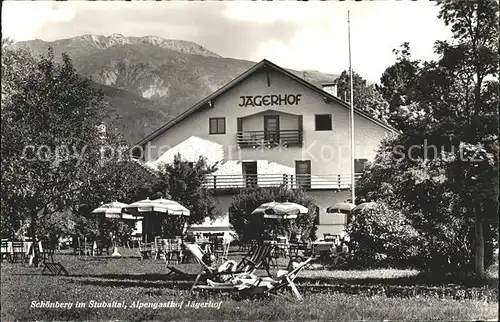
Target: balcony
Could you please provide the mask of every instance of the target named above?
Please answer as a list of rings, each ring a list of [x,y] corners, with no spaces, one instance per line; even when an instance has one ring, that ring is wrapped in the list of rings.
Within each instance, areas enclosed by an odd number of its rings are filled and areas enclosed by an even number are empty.
[[[237,142],[240,147],[249,147],[286,145],[287,146],[302,145],[303,137],[303,130],[281,130],[277,131],[237,131]]]
[[[236,175],[211,175],[206,178],[204,186],[209,189],[236,189],[255,186],[266,187],[270,187],[282,185],[292,189],[296,189],[300,188],[307,189],[349,189],[351,185],[351,175],[347,174],[315,175],[278,174],[269,174],[249,175],[240,174]],[[355,181],[361,177],[362,173],[355,173]]]

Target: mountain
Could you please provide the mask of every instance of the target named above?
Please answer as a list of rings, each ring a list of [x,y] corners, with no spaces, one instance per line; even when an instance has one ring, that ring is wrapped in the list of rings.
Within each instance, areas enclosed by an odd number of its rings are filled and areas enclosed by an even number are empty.
[[[133,144],[146,136],[150,133],[151,128],[155,128],[173,119],[174,115],[169,115],[158,102],[146,99],[133,93],[98,83],[92,82],[91,86],[102,91],[105,95],[105,98],[108,103],[105,113],[106,117],[103,121],[107,124],[107,130],[116,131],[122,134],[124,138],[129,144]]]
[[[25,49],[36,55],[46,54],[50,46],[53,50],[55,57],[60,58],[62,53],[67,53],[72,59],[77,72],[101,85],[111,105],[107,121],[112,122],[108,128],[121,130],[128,143],[133,144],[194,104],[203,98],[232,80],[255,64],[255,62],[222,57],[195,43],[181,40],[168,40],[155,36],[137,37],[126,37],[117,33],[110,36],[86,35],[49,42],[38,40],[15,43],[16,47]],[[319,87],[324,82],[333,82],[339,75],[327,74],[316,71],[289,71]]]

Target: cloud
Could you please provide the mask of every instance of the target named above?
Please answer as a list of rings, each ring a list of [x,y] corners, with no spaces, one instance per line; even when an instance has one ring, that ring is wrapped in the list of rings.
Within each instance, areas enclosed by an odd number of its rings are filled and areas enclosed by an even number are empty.
[[[75,16],[74,8],[70,5],[59,6],[58,4],[46,1],[29,2],[21,1],[7,1],[2,3],[2,36],[11,38],[17,41],[28,40],[35,38],[40,28],[46,23],[63,22],[71,21]]]
[[[240,1],[234,1],[232,2],[227,2],[226,7],[223,12],[225,17],[232,20],[242,21],[256,23],[271,23],[281,21],[288,22],[292,22],[296,24],[316,24],[321,23],[330,18],[330,13],[324,10],[324,4],[312,2],[307,3],[303,2],[284,2],[280,1],[266,2]]]
[[[227,17],[238,21],[276,23],[283,21],[295,21],[298,25],[296,32],[287,39],[266,37],[254,52],[250,53],[251,59],[256,60],[267,58],[289,68],[318,70],[331,73],[338,73],[349,68],[348,47],[347,10],[351,13],[351,40],[353,69],[369,81],[378,81],[384,70],[396,60],[392,51],[406,41],[410,42],[411,50],[415,59],[429,60],[434,58],[433,45],[436,40],[451,38],[449,30],[437,16],[437,9],[433,3],[417,2],[392,2],[376,1],[372,2],[321,2],[311,3],[295,2],[276,2],[272,5],[247,3],[243,4],[232,2],[224,13]]]
[[[347,9],[351,11],[351,36],[353,69],[369,81],[378,81],[383,71],[396,60],[391,50],[404,42],[409,41],[414,58],[426,60],[433,59],[433,44],[436,40],[449,38],[449,32],[442,21],[437,18],[437,9],[433,3],[421,1],[372,1],[368,2],[336,1],[297,2],[293,1],[236,1],[170,2],[137,1],[127,2],[119,1],[19,2],[4,2],[2,33],[20,40],[39,38],[49,41],[87,34],[109,35],[113,33],[120,33],[126,36],[138,36],[153,35],[169,39],[181,39],[195,42],[222,56],[257,61],[266,58],[284,67],[300,70],[305,69],[337,74],[348,68]]]

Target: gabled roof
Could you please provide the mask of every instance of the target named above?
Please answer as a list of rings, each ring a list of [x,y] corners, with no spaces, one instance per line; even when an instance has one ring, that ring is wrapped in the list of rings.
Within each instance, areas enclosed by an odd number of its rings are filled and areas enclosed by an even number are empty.
[[[350,105],[346,102],[331,94],[310,83],[279,66],[265,59],[264,59],[222,87],[206,97],[187,110],[182,113],[172,120],[153,132],[137,143],[137,145],[142,145],[153,139],[167,130],[180,122],[193,113],[203,108],[213,106],[212,101],[219,96],[236,86],[240,83],[259,70],[266,68],[279,72],[298,82],[308,88],[322,95],[330,100],[339,104],[340,105],[350,109]],[[356,108],[354,108],[355,113],[366,118],[382,127],[395,133],[398,133],[398,131],[386,124],[374,118],[367,113]]]

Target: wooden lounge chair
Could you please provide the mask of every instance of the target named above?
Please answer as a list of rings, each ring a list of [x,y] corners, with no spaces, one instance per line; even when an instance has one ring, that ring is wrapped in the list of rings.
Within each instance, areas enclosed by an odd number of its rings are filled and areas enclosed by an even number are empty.
[[[264,268],[267,272],[268,276],[271,276],[269,269],[269,264],[271,260],[271,254],[273,249],[273,245],[269,244],[258,244],[253,247],[243,258],[237,266],[236,271],[241,271],[250,273],[254,273],[258,269]]]
[[[195,276],[195,280],[191,288],[192,291],[198,283],[202,277],[207,278],[215,278],[219,276],[231,276],[240,273],[245,273],[242,271],[225,271],[219,272],[217,267],[211,267],[206,264],[203,260],[204,253],[200,246],[194,243],[186,243],[185,245],[186,249],[190,252],[200,266],[201,267],[200,271],[196,274],[190,274],[182,271],[172,266],[167,265],[167,269],[171,271],[167,275],[167,276],[174,273],[190,278],[190,279]]]
[[[307,266],[314,258],[310,257],[302,262],[297,264],[297,266],[289,265],[289,268],[286,273],[275,277],[260,277],[250,274],[235,275],[232,280],[222,283],[217,283],[210,280],[206,281],[208,285],[197,285],[192,288],[194,289],[228,291],[240,292],[240,294],[264,294],[283,297],[278,292],[285,288],[290,287],[298,300],[302,300],[303,299],[294,282],[295,279],[301,270]]]
[[[303,299],[294,282],[295,279],[301,270],[311,263],[314,258],[310,257],[304,261],[300,263],[295,267],[291,264],[287,273],[282,276],[275,278],[267,278],[269,277],[262,278],[262,282],[270,282],[272,286],[268,291],[269,294],[279,296],[278,291],[283,289],[289,286],[299,301]]]
[[[51,274],[56,275],[64,274],[65,276],[69,275],[68,271],[63,267],[61,263],[49,262],[44,262],[43,265],[44,265],[44,269],[42,271],[42,275],[44,274],[47,269]]]

